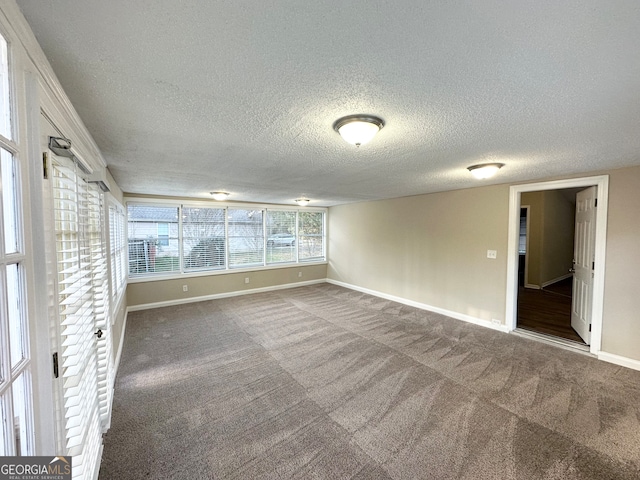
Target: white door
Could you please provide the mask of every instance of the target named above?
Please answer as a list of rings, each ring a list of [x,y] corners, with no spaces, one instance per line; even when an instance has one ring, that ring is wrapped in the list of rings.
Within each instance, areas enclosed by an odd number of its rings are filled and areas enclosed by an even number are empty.
[[[593,284],[595,264],[595,231],[597,196],[597,189],[594,185],[578,193],[576,199],[575,235],[574,250],[574,271],[571,322],[572,327],[586,343],[590,345],[591,318],[593,291]]]
[[[54,380],[58,398],[59,426],[58,453],[73,456],[73,479],[89,480],[97,478],[102,446],[102,429],[99,396],[101,383],[106,384],[108,380],[101,376],[100,360],[108,329],[105,280],[106,267],[102,232],[101,197],[96,187],[83,179],[84,173],[75,160],[55,155],[48,147],[49,136],[60,136],[45,116],[41,116],[41,132],[44,152],[48,155],[47,179],[44,183],[46,192],[44,197],[51,227],[55,251],[49,252],[55,278],[56,306],[51,313],[57,333],[54,349],[59,359],[59,376]]]

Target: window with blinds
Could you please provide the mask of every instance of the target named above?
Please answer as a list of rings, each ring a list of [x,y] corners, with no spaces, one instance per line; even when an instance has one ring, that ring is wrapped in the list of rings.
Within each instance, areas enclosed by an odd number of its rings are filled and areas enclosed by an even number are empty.
[[[296,262],[296,231],[297,211],[289,211],[267,210],[266,215],[267,248],[266,253],[266,263],[269,264]]]
[[[128,206],[128,244],[129,274],[134,275],[180,271],[179,224],[179,207],[171,207],[137,204]],[[162,238],[159,237],[159,224],[166,225],[167,235],[162,234]]]
[[[229,268],[259,265],[263,264],[264,260],[264,237],[263,214],[263,210],[251,210],[230,208],[227,213],[228,217],[228,237],[229,259]]]
[[[325,261],[325,212],[319,210],[307,211],[264,208],[260,209],[182,205],[171,206],[138,202],[128,204],[128,229],[129,275],[133,277],[161,273],[188,273],[196,271],[265,267],[279,264]]]
[[[109,286],[109,279],[105,221],[104,194],[95,184],[89,184],[87,189],[88,199],[88,223],[87,228],[91,253],[91,262],[93,297],[94,313],[94,331],[101,335],[97,342],[98,384],[98,399],[102,430],[106,431],[110,423],[110,415],[112,400],[113,371],[112,348],[112,342],[109,333],[111,322],[111,300]]]
[[[125,215],[123,207],[113,201],[109,201],[109,225],[110,247],[111,273],[112,294],[114,303],[119,299],[124,290],[126,278],[126,250],[125,225]]]
[[[299,212],[298,224],[299,256],[299,261],[308,261],[321,259],[325,257],[324,232],[324,214],[321,212]]]
[[[226,264],[225,217],[225,210],[220,208],[192,207],[182,207],[183,253],[183,264],[185,271],[193,270],[225,268]]]
[[[61,349],[59,362],[61,369],[64,424],[64,454],[73,456],[73,478],[93,478],[99,463],[101,444],[101,424],[99,400],[99,355],[97,346],[96,325],[104,324],[106,317],[106,266],[104,260],[104,243],[101,232],[100,195],[79,177],[76,165],[53,162],[52,181],[58,276],[58,320]],[[99,343],[111,343],[104,336]]]

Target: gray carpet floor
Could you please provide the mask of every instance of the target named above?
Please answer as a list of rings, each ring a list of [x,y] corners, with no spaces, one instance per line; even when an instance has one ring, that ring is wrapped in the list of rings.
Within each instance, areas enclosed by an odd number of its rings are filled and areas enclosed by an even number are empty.
[[[328,284],[318,285],[130,313],[115,393],[111,428],[106,435],[100,479],[474,479],[640,479],[640,373],[535,341],[495,331]]]

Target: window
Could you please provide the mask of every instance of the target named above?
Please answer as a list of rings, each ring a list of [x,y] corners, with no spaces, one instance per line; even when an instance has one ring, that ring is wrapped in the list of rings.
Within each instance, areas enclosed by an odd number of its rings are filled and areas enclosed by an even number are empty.
[[[125,214],[122,206],[112,201],[109,205],[109,224],[111,265],[111,279],[113,300],[116,301],[120,296],[124,290],[126,275],[125,271],[126,255],[125,229],[124,228]]]
[[[102,223],[101,194],[96,186],[87,184],[79,175],[77,166],[62,158],[60,162],[54,159],[52,163],[52,185],[57,259],[58,305],[58,323],[60,327],[60,368],[62,395],[65,408],[61,412],[64,423],[64,443],[59,449],[66,455],[74,455],[74,478],[88,478],[95,469],[98,461],[101,442],[101,405],[109,400],[112,386],[109,382],[108,363],[111,357],[109,337],[102,334],[99,341],[94,334],[99,328],[105,334],[108,326],[106,259]]]
[[[5,39],[0,34],[0,135],[9,140],[12,139],[12,120],[11,116],[12,106],[11,100],[9,74],[10,76],[8,52],[8,45]]]
[[[263,210],[228,209],[228,216],[229,267],[250,266],[263,264],[264,260]]]
[[[0,35],[0,238],[0,456],[35,454],[34,440],[30,343],[27,306],[25,256],[23,243],[22,196],[20,178],[21,168],[18,159],[19,149],[13,138],[12,100],[8,52],[9,48],[5,38]]]
[[[129,273],[132,277],[174,272],[185,273],[210,270],[224,270],[272,266],[325,260],[325,246],[324,233],[325,211],[303,211],[296,209],[267,208],[213,207],[205,205],[165,205],[137,202],[128,204],[128,233]]]
[[[225,226],[225,210],[220,208],[190,207],[183,207],[183,240],[184,270],[216,269],[225,267],[226,257]]]
[[[157,223],[157,230],[158,246],[169,246],[169,223]]]
[[[300,212],[298,224],[299,254],[299,260],[316,260],[324,258],[324,216],[322,212]]]
[[[129,258],[129,273],[133,275],[141,274],[180,271],[180,258],[178,232],[178,207],[170,207],[146,205],[128,205],[128,236]],[[158,224],[167,224],[167,238],[162,240],[162,245],[158,236],[159,231]]]
[[[268,210],[266,218],[267,246],[266,263],[270,264],[296,261],[296,225],[297,211],[286,211]]]

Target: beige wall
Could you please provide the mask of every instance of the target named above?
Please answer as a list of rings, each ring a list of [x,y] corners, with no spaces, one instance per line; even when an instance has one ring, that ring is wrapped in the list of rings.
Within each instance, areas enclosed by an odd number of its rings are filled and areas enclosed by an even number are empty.
[[[529,213],[530,217],[528,237],[529,241],[527,277],[524,284],[542,287],[567,275],[572,265],[575,215],[575,206],[560,190],[546,190],[548,191],[527,192],[521,194],[521,204],[530,206]]]
[[[542,281],[542,261],[543,254],[544,196],[542,191],[526,192],[521,194],[521,205],[529,206],[529,221],[527,260],[527,272],[525,280],[525,285],[541,287]]]
[[[567,275],[572,265],[573,256],[575,221],[575,207],[560,190],[549,190],[544,192],[543,249],[541,283],[542,287]]]
[[[331,207],[328,215],[330,256],[328,278],[486,320],[498,319],[504,322],[506,303],[506,255],[508,220],[509,187],[504,185]],[[606,259],[606,276],[602,344],[603,351],[640,361],[640,301],[637,293],[640,282],[640,167],[603,172],[610,174],[610,185]],[[486,249],[497,249],[497,260],[486,259]]]
[[[501,185],[372,202],[368,202],[332,207],[329,213],[329,278],[489,321],[496,319],[505,322],[506,256],[508,229],[509,186]],[[487,259],[487,249],[497,250],[497,260]]]
[[[640,300],[638,292],[640,291],[640,167],[610,171],[610,188],[608,217],[603,330],[602,351],[640,360]]]
[[[287,267],[246,272],[229,273],[192,277],[131,283],[127,286],[127,306],[132,307],[163,302],[178,301],[187,299],[246,290],[284,285],[315,280],[325,279],[327,275],[327,264],[317,264],[315,265],[299,265]],[[183,285],[188,285],[188,292],[183,292]],[[244,279],[248,277],[251,283],[245,284]],[[297,276],[302,271],[302,277]]]

